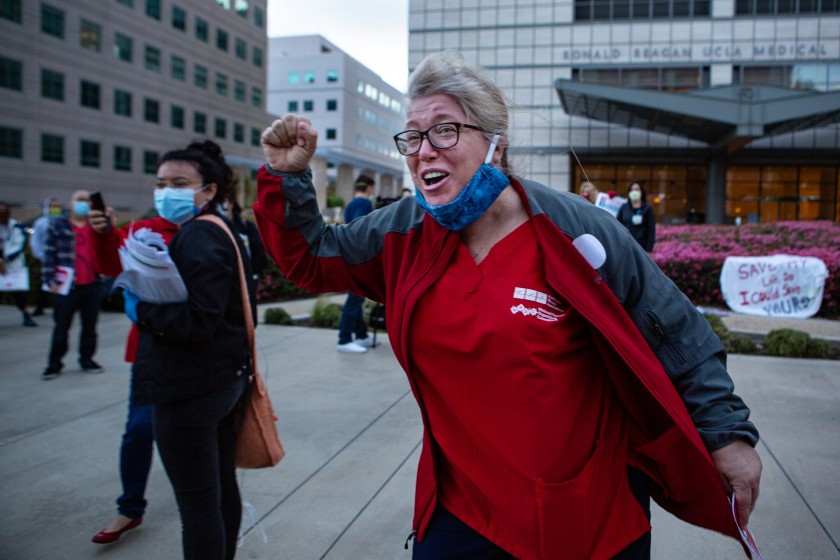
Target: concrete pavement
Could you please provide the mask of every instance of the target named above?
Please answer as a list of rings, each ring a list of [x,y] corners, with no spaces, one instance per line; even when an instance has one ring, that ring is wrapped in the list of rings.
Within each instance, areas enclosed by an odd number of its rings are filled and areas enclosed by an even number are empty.
[[[336,353],[336,331],[263,325],[257,331],[261,366],[280,417],[279,428],[288,456],[274,469],[240,472],[244,499],[253,507],[254,515],[245,514],[242,526],[248,530],[236,558],[308,560],[410,560],[410,552],[402,547],[410,531],[415,473],[421,438],[421,425],[414,398],[383,334],[381,346],[360,356]],[[98,361],[108,370],[101,374],[80,372],[72,350],[65,359],[65,373],[53,382],[41,380],[52,326],[50,317],[41,317],[38,329],[24,329],[14,307],[0,305],[0,558],[11,560],[113,558],[124,560],[180,558],[180,527],[172,491],[156,457],[146,494],[149,504],[143,525],[112,545],[94,545],[89,540],[115,513],[114,501],[119,493],[118,450],[126,412],[128,368],[122,359],[128,320],[115,312],[100,316]],[[728,360],[738,391],[751,407],[763,439],[757,448],[764,463],[762,494],[750,525],[767,560],[840,559],[840,362],[735,356]],[[739,545],[732,540],[688,525],[659,510],[654,510],[653,557],[658,560],[743,558]],[[305,313],[307,304],[283,304],[291,314]],[[71,333],[71,349],[77,345],[78,322]]]

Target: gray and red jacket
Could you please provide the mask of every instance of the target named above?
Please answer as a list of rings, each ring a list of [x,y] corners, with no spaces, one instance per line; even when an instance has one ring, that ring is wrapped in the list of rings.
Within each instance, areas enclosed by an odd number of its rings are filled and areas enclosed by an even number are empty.
[[[561,193],[531,181],[512,179],[512,184],[526,205],[545,256],[546,282],[588,320],[609,376],[630,419],[628,464],[646,472],[652,479],[651,494],[660,506],[688,522],[738,539],[729,501],[709,453],[739,438],[755,445],[759,437],[743,401],[734,392],[733,382],[725,369],[725,351],[705,319],[614,218],[573,193]],[[287,278],[301,287],[315,292],[350,291],[387,304],[388,334],[395,355],[409,377],[426,427],[417,478],[414,526],[421,540],[437,501],[434,465],[434,441],[428,430],[427,412],[414,384],[408,335],[415,304],[443,273],[461,241],[458,233],[443,228],[409,197],[345,225],[326,225],[320,213],[309,169],[301,173],[279,173],[264,165],[258,174],[258,201],[253,207],[265,246]],[[541,539],[506,544],[524,559],[552,559],[563,546],[553,535],[577,531],[545,512],[540,515]],[[606,263],[594,270],[571,242],[585,233],[594,236],[606,250]]]

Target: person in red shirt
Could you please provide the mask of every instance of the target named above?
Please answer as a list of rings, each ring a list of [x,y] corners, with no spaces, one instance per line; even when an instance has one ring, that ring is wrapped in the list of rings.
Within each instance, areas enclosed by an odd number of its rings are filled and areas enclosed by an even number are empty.
[[[41,376],[44,380],[56,379],[63,369],[63,358],[68,349],[69,330],[76,311],[80,314],[82,326],[79,347],[79,365],[85,371],[101,372],[102,368],[93,358],[97,342],[96,326],[99,312],[101,292],[99,278],[94,266],[94,251],[91,241],[92,231],[87,223],[87,216],[90,210],[90,196],[87,190],[77,190],[72,195],[68,214],[56,218],[50,221],[45,250],[45,257],[42,267],[42,280],[47,290],[54,295],[54,327],[48,359],[48,365]]]
[[[415,197],[401,200],[346,225],[326,225],[320,214],[308,164],[317,147],[317,129],[304,117],[289,114],[273,122],[261,135],[267,163],[258,173],[257,222],[268,250],[289,280],[311,291],[351,291],[387,305],[389,341],[410,382],[424,421],[424,437],[416,483],[413,559],[646,560],[650,558],[649,497],[686,521],[739,538],[728,497],[736,492],[738,521],[745,527],[758,496],[761,462],[754,448],[759,435],[725,368],[725,351],[705,319],[614,218],[580,197],[513,176],[507,162],[508,100],[494,82],[455,52],[429,54],[409,78],[406,130],[393,137],[415,183]]]

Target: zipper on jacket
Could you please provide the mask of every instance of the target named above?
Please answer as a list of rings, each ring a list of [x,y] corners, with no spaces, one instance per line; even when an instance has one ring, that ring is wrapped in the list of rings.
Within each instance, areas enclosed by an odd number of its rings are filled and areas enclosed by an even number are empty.
[[[681,364],[687,362],[684,356],[670,340],[670,339],[663,328],[657,316],[649,312],[647,315],[649,321],[653,328],[661,345],[673,359]]]
[[[409,548],[409,542],[417,537],[418,532],[417,530],[413,530],[408,536],[405,542],[404,547],[407,551]]]

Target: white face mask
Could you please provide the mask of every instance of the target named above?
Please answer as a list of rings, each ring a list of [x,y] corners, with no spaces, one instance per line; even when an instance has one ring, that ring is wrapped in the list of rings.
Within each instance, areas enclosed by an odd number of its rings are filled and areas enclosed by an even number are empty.
[[[641,200],[641,191],[636,190],[628,192],[628,196],[629,200],[633,202],[637,202]]]

